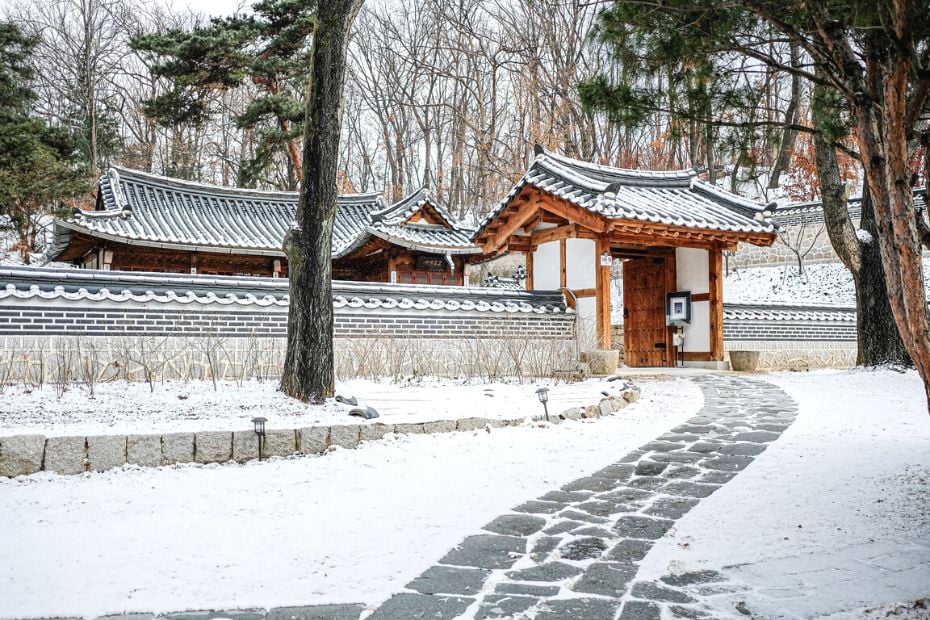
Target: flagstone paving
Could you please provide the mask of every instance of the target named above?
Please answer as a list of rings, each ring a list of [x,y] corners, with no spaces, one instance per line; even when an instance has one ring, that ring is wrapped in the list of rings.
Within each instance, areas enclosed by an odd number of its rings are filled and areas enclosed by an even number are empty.
[[[637,580],[638,566],[657,540],[666,535],[679,519],[753,462],[796,419],[797,405],[778,387],[757,379],[733,375],[710,375],[694,379],[704,393],[704,406],[697,415],[603,469],[518,506],[488,523],[483,531],[469,536],[431,567],[366,617],[375,620],[531,618],[577,620],[649,620],[663,617],[712,618],[701,604],[701,596],[737,591],[740,586],[714,570],[663,576],[657,583]],[[196,612],[166,616],[173,620],[231,618],[242,620],[357,620],[365,609],[360,605],[331,605],[272,609],[268,611]]]

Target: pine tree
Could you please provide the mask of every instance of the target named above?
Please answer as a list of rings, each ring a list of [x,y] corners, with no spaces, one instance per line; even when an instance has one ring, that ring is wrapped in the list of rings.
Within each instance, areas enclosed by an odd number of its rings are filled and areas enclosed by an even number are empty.
[[[238,128],[254,130],[257,144],[251,159],[242,163],[238,176],[239,186],[253,187],[265,180],[267,169],[277,159],[283,159],[288,169],[288,189],[295,189],[301,177],[300,142],[304,116],[304,94],[316,8],[316,2],[303,0],[262,0],[253,5],[253,14],[211,19],[207,24],[188,31],[179,30],[135,36],[131,43],[134,49],[154,55],[157,59],[152,69],[154,74],[167,79],[171,85],[168,91],[145,102],[146,113],[166,127],[186,126],[199,127],[210,117],[213,99],[218,91],[256,86],[262,91],[235,120]]]
[[[867,184],[859,227],[875,239],[886,238],[878,246],[859,239],[849,214],[843,181],[837,163],[837,148],[849,152],[851,143],[857,146],[863,162],[874,156],[884,161],[890,146],[899,153],[908,151],[904,132],[893,143],[867,138],[872,126],[914,126],[915,118],[900,105],[896,116],[878,123],[862,122],[863,110],[886,110],[879,102],[890,93],[879,93],[866,77],[881,68],[885,60],[865,63],[856,51],[843,58],[840,49],[869,49],[877,58],[883,50],[902,49],[898,78],[912,72],[912,107],[924,107],[930,79],[928,13],[926,0],[903,2],[897,9],[884,2],[812,5],[807,3],[747,0],[728,4],[713,0],[670,0],[658,5],[619,0],[601,18],[601,39],[622,61],[634,55],[651,60],[652,67],[702,66],[694,59],[712,59],[714,76],[730,70],[748,72],[779,71],[814,86],[814,126],[797,126],[794,111],[773,123],[769,119],[746,120],[744,126],[782,125],[785,131],[802,130],[813,134],[827,230],[836,253],[853,274],[857,292],[859,364],[908,363],[916,353],[927,357],[925,381],[930,374],[930,350],[900,337],[921,323],[917,315],[927,316],[925,309],[907,315],[903,291],[909,288],[912,298],[923,297],[922,275],[918,278],[919,262],[901,239],[892,242],[889,218],[889,191],[878,189],[887,208],[879,209],[875,188],[901,185],[891,170],[865,166]],[[631,87],[626,81],[600,76],[581,86],[581,95],[590,106],[621,118],[631,110],[655,110],[663,101],[656,89]],[[898,193],[899,209],[915,230],[924,221],[914,213],[909,180],[905,192]],[[892,41],[900,36],[893,33],[893,25],[904,13],[911,16],[904,49]],[[712,102],[708,122],[732,125],[729,108]],[[908,285],[900,284],[899,259],[894,256],[899,249],[907,254],[913,267]],[[670,109],[675,118],[690,120],[687,110]],[[733,99],[738,108],[754,105],[752,101]],[[917,330],[926,341],[925,327]]]
[[[18,246],[25,262],[29,262],[29,253],[37,249],[41,227],[41,216],[62,211],[66,201],[86,191],[86,160],[82,161],[73,135],[66,129],[51,127],[29,113],[36,96],[28,86],[33,74],[29,59],[37,41],[24,35],[18,27],[9,23],[0,23],[0,226],[14,230],[19,240]]]

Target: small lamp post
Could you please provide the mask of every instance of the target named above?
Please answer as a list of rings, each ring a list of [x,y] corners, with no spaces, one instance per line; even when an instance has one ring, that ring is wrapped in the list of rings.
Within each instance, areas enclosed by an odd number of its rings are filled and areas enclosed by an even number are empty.
[[[536,393],[540,402],[543,404],[545,413],[546,420],[549,421],[549,417],[547,405],[548,397],[548,388],[543,387],[538,389]]]
[[[256,417],[252,419],[252,421],[254,427],[254,431],[258,437],[258,451],[259,459],[261,462],[263,456],[262,447],[265,434],[265,422],[268,420],[264,417]]]

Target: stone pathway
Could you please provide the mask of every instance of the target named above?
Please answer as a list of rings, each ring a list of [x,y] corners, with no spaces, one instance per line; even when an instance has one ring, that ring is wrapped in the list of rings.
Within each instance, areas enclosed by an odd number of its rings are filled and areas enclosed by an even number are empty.
[[[485,532],[468,538],[368,617],[372,620],[471,618],[606,619],[634,620],[660,618],[663,613],[686,618],[710,618],[693,595],[713,591],[713,584],[724,580],[720,573],[705,571],[665,576],[658,582],[637,581],[638,565],[657,539],[662,538],[684,514],[739,473],[792,423],[798,410],[794,402],[777,387],[762,381],[739,376],[711,376],[695,379],[704,392],[705,404],[699,414],[604,469],[514,508],[512,513],[500,516],[484,527]]]
[[[603,469],[518,506],[484,526],[484,532],[469,537],[367,617],[372,620],[528,618],[578,620],[658,620],[663,614],[686,618],[712,618],[699,599],[718,593],[739,591],[739,586],[718,572],[706,571],[664,576],[658,583],[637,580],[638,565],[656,541],[664,536],[680,518],[741,471],[794,421],[798,406],[780,389],[763,381],[735,375],[710,375],[694,379],[705,395],[704,407],[697,415]],[[358,620],[365,608],[359,604],[278,608],[269,610],[203,611],[161,615],[165,620],[209,620],[216,617],[238,620]],[[150,620],[151,613],[108,617],[104,620]]]

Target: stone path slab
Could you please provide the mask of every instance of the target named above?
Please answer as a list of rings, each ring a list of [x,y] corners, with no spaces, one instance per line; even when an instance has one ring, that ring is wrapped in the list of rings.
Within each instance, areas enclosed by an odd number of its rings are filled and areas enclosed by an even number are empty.
[[[459,618],[558,618],[568,620],[634,620],[667,617],[712,618],[700,602],[709,585],[718,584],[717,595],[728,588],[728,578],[713,570],[669,576],[660,582],[637,581],[638,566],[654,544],[674,527],[675,522],[753,462],[795,420],[797,405],[777,387],[756,379],[739,376],[710,376],[695,379],[705,395],[704,407],[696,416],[601,470],[516,507],[513,514],[501,515],[484,527],[487,533],[471,536],[407,588],[421,591],[422,580],[446,568],[471,569],[468,580],[471,602],[466,609],[439,606],[428,597],[406,599],[401,615],[393,598],[377,610],[374,617],[397,620],[428,615],[436,620]],[[475,591],[476,579],[483,580]]]
[[[373,611],[360,605],[325,605],[257,610],[190,612],[172,620],[234,618],[241,620],[356,620],[361,617],[380,620],[479,618],[534,618],[538,620],[644,620],[664,617],[715,618],[707,602],[746,590],[740,581],[756,569],[734,569],[730,575],[708,570],[667,576],[655,583],[637,580],[639,564],[679,519],[747,467],[794,421],[798,406],[779,388],[757,379],[733,375],[709,375],[694,379],[705,395],[704,406],[697,415],[599,471],[515,507],[510,514],[501,515],[447,553],[442,559]],[[834,572],[813,570],[824,582],[838,578]],[[111,620],[143,620],[155,617],[145,613],[139,617],[115,616]],[[876,565],[886,555],[874,554]],[[773,584],[772,597],[780,592]]]

